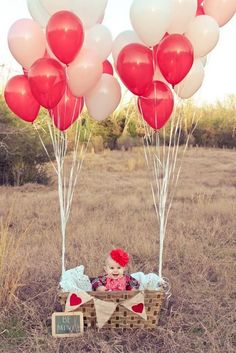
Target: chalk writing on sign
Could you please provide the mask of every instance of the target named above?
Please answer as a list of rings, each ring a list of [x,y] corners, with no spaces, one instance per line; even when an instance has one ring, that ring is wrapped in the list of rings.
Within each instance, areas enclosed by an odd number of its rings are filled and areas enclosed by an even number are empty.
[[[83,314],[80,312],[72,312],[68,313],[64,312],[65,313],[53,313],[52,318],[52,335],[55,337],[74,337],[79,336],[82,332],[83,334]]]

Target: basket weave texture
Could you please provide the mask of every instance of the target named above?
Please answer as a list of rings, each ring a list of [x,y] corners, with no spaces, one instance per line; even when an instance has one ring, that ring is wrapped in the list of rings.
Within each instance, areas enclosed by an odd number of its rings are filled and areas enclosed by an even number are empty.
[[[154,329],[157,325],[159,319],[161,306],[164,298],[164,292],[162,291],[148,290],[143,291],[144,295],[144,302],[147,316],[147,320],[142,319],[140,316],[135,314],[121,305],[117,305],[115,312],[113,314],[109,320],[104,326],[105,329],[129,329],[137,328],[150,329]],[[102,292],[88,292],[88,294],[101,300],[107,301],[111,301],[117,303],[123,302],[124,300],[129,299],[138,294],[141,291],[136,291]],[[92,300],[78,307],[75,311],[83,312],[84,318],[84,328],[96,328],[96,313],[93,300]],[[69,293],[60,292],[59,294],[60,302],[64,310],[67,298]]]

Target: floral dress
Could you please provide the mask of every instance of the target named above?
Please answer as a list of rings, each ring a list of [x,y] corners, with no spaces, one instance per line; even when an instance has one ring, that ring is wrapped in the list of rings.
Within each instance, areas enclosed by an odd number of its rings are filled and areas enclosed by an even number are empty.
[[[130,275],[126,274],[122,277],[117,279],[113,279],[106,276],[108,275],[102,275],[96,278],[92,281],[92,287],[95,292],[99,286],[105,286],[107,291],[122,291],[126,290],[139,289],[139,282]]]

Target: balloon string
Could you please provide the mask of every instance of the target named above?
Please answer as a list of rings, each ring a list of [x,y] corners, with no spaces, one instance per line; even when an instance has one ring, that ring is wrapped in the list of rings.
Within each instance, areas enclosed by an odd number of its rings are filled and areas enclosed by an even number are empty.
[[[155,56],[154,45],[151,49],[152,51],[153,67],[153,73],[154,71],[153,79],[154,95],[154,115],[155,125],[157,128],[158,124],[158,119],[156,106],[157,104],[157,90],[154,79],[155,77],[156,69],[156,65]]]
[[[161,277],[160,284],[161,288],[163,289],[165,293],[166,307],[168,307],[169,301],[172,295],[171,289],[171,285],[169,279],[165,277]]]
[[[142,119],[145,128],[144,147],[144,151],[146,162],[151,178],[151,188],[156,214],[159,224],[159,275],[162,279],[164,241],[166,233],[167,223],[175,192],[182,167],[183,159],[188,145],[189,139],[193,131],[194,130],[188,131],[187,139],[180,156],[179,157],[181,130],[184,120],[183,111],[182,113],[183,106],[176,106],[171,120],[170,121],[170,130],[168,136],[168,141],[166,147],[166,136],[165,127],[162,129],[163,133],[163,143],[160,142],[160,137],[159,132],[154,135],[148,131],[148,127]],[[197,126],[192,124],[195,120],[195,114],[194,112],[191,126],[195,128]],[[155,140],[155,148],[150,148],[150,147]],[[142,107],[140,104],[140,110],[142,116],[143,114]]]
[[[85,156],[90,142],[91,132],[90,132],[86,143],[80,144],[82,139],[80,125],[80,119],[78,119],[76,123],[75,139],[72,154],[72,161],[69,169],[65,163],[65,159],[68,149],[68,137],[67,132],[62,132],[58,130],[52,121],[48,120],[47,123],[48,129],[51,139],[56,162],[55,164],[51,161],[58,178],[58,192],[60,212],[61,234],[61,267],[62,275],[65,271],[66,241],[66,232],[67,224],[70,214],[74,194],[78,177],[81,171]],[[50,160],[50,155],[44,142],[37,125],[34,125],[44,149]],[[86,140],[86,130],[85,132],[84,140]],[[66,175],[68,170],[70,175]]]

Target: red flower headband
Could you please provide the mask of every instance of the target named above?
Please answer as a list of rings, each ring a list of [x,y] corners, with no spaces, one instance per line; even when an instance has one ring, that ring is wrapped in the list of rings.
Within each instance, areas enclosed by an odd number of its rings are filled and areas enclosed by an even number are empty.
[[[128,264],[129,260],[129,254],[122,249],[115,249],[111,251],[109,255],[110,255],[111,258],[121,266],[124,267]]]

